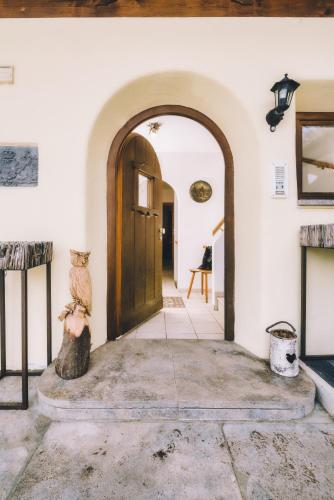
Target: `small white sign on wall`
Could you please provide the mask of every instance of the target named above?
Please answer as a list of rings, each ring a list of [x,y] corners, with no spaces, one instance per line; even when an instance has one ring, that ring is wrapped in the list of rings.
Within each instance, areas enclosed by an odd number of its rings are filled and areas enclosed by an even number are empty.
[[[10,84],[14,83],[14,67],[12,66],[0,66],[0,83],[5,83]]]
[[[288,170],[286,162],[279,162],[277,161],[272,163],[272,198],[288,198]]]

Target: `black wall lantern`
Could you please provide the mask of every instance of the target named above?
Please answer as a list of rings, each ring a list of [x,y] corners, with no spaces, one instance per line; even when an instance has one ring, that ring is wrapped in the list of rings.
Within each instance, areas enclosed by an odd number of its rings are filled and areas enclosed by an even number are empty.
[[[275,108],[270,111],[266,116],[266,120],[270,127],[271,132],[275,131],[276,127],[283,118],[285,111],[289,108],[293,95],[295,91],[300,85],[299,83],[291,79],[289,79],[286,73],[284,78],[278,82],[275,83],[271,89],[271,90],[275,95]]]

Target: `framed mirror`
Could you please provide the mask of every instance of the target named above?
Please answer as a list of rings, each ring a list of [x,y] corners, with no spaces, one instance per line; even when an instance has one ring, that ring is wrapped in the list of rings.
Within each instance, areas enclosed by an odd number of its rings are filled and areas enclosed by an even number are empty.
[[[300,205],[334,205],[334,113],[321,112],[317,113],[296,113],[296,161],[297,173],[298,199]]]

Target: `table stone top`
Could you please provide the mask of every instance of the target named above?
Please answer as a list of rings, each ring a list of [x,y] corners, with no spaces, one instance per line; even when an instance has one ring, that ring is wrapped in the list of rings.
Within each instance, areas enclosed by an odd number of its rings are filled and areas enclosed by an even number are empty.
[[[0,241],[0,270],[24,270],[46,264],[52,261],[53,249],[53,242],[47,241]]]

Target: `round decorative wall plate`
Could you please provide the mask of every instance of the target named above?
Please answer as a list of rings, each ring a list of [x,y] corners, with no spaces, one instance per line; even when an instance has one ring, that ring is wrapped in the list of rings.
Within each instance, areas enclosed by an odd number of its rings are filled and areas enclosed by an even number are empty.
[[[207,182],[202,180],[200,180],[193,183],[190,188],[190,194],[193,200],[199,203],[202,203],[207,201],[211,198],[212,194],[212,189],[211,185]]]

